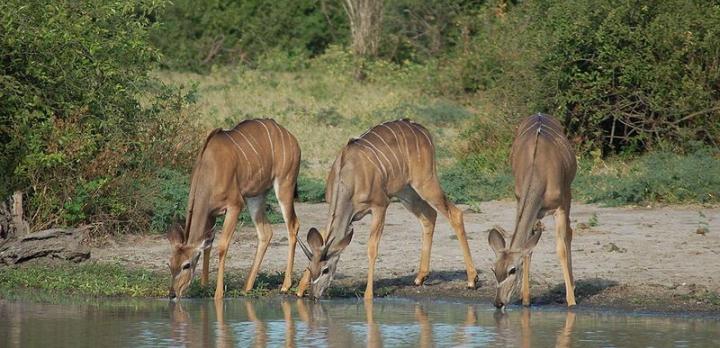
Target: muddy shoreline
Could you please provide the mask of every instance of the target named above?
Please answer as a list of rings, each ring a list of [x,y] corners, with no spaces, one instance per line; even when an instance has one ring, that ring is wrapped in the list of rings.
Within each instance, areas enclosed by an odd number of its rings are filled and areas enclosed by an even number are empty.
[[[578,306],[666,313],[720,313],[720,208],[697,206],[635,207],[605,208],[594,205],[574,204],[571,211],[571,225],[575,232],[572,247]],[[512,228],[515,205],[513,201],[483,202],[472,211],[465,207],[465,225],[474,263],[479,273],[479,287],[473,290],[465,289],[465,272],[458,243],[447,221],[439,216],[433,241],[430,275],[425,285],[418,287],[411,285],[418,267],[421,231],[419,222],[399,204],[393,203],[388,211],[376,269],[375,294],[380,296],[491,301],[495,286],[489,269],[495,255],[487,244],[487,230],[497,223],[508,230]],[[165,272],[169,246],[162,236],[125,236],[99,242],[92,250],[92,260],[117,262],[126,265]],[[563,305],[565,300],[562,276],[555,252],[553,217],[546,217],[543,221],[546,229],[533,255],[531,274],[532,304],[536,306]],[[347,297],[360,296],[365,286],[367,267],[366,245],[369,217],[354,224],[356,237],[342,256],[335,281],[329,293]],[[244,225],[236,232],[227,260],[228,271],[244,277],[251,264],[256,244],[256,234],[253,225]],[[283,224],[275,224],[273,238],[260,270],[268,275],[284,271],[287,254],[287,234]],[[325,225],[326,204],[299,204],[295,206],[301,223],[300,237],[304,237],[309,227]],[[297,278],[308,264],[298,247],[294,273]],[[698,225],[707,226],[709,232],[702,235],[695,233]],[[213,253],[210,278],[214,278],[217,260]],[[280,285],[270,284],[274,290]]]

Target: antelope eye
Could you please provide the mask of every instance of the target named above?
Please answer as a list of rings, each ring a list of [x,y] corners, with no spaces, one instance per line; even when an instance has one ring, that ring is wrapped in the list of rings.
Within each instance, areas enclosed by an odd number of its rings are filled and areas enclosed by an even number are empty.
[[[191,263],[189,262],[187,262],[182,265],[182,270],[186,270],[190,268],[191,267]]]
[[[516,269],[517,268],[513,267],[508,271],[508,274],[512,275],[516,273]]]
[[[324,275],[329,273],[329,268],[324,268],[324,269],[320,272]]]

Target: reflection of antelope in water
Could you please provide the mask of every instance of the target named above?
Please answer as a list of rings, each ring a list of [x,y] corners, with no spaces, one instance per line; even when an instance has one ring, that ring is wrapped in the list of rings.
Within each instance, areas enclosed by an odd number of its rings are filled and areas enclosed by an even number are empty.
[[[295,323],[292,314],[291,305],[289,301],[285,299],[282,299],[281,306],[286,327],[285,328],[285,347],[290,348],[295,348],[295,340],[296,332]]]
[[[233,336],[232,331],[229,327],[225,322],[224,310],[225,302],[221,301],[214,301],[217,325],[218,327],[216,341],[216,347],[224,348],[227,347],[234,347],[234,340]]]
[[[518,201],[515,229],[508,246],[499,227],[490,231],[488,240],[497,257],[493,269],[497,282],[495,306],[499,308],[503,307],[508,303],[520,280],[518,272],[522,272],[522,305],[530,305],[529,273],[532,251],[541,237],[541,230],[534,231],[532,227],[538,220],[548,214],[553,213],[556,229],[557,252],[563,272],[566,290],[566,298],[568,306],[575,306],[574,283],[572,272],[571,251],[572,230],[569,225],[569,216],[571,201],[570,187],[576,173],[576,160],[572,147],[563,133],[562,127],[558,121],[546,115],[536,114],[521,122],[512,146],[511,159],[512,169],[515,180],[515,194]]]
[[[367,347],[382,347],[382,337],[379,326],[374,319],[374,304],[372,299],[364,299],[364,306],[366,317],[366,324],[367,336],[366,340],[367,344]]]
[[[536,346],[539,344],[533,345],[533,334],[531,316],[531,311],[525,307],[521,312],[519,317],[520,327],[519,343],[511,341],[497,342],[498,343],[504,343],[504,345],[517,346],[525,348]],[[575,313],[571,311],[567,311],[563,327],[558,332],[556,338],[556,347],[565,348],[572,347],[572,343],[571,339],[575,321]],[[494,315],[498,337],[502,337],[506,339],[517,339],[518,337],[515,333],[516,330],[510,327],[510,315],[502,311],[496,311]],[[544,340],[544,337],[539,338]]]
[[[245,284],[245,291],[251,290],[273,233],[272,229],[265,215],[265,199],[268,189],[274,188],[288,232],[288,261],[281,292],[287,291],[291,285],[296,237],[299,225],[294,209],[293,201],[300,160],[300,150],[295,137],[273,120],[269,119],[244,120],[231,130],[216,129],[207,137],[193,169],[185,228],[173,227],[167,235],[172,247],[172,253],[169,264],[172,275],[171,298],[180,297],[190,284],[201,252],[203,253],[203,268],[201,283],[207,286],[210,249],[214,236],[212,227],[216,216],[226,214],[218,250],[219,260],[215,299],[223,298],[225,260],[240,213],[246,205],[257,230],[258,243],[253,264]]]
[[[252,301],[245,301],[246,312],[249,320],[254,323],[255,327],[255,332],[254,347],[266,347],[268,339],[267,334],[267,329],[266,322],[259,319],[257,315]]]
[[[415,314],[415,319],[418,323],[420,330],[420,337],[419,346],[420,348],[433,347],[434,343],[432,328],[432,324],[430,323],[428,315],[423,306],[419,304],[415,304],[414,312]]]
[[[312,296],[318,299],[334,277],[340,255],[350,242],[353,235],[350,225],[368,214],[373,214],[368,245],[368,271],[365,298],[373,298],[373,285],[375,266],[380,238],[383,231],[386,211],[392,197],[398,197],[403,205],[419,219],[423,227],[421,258],[415,285],[422,285],[429,273],[430,252],[437,214],[435,208],[450,221],[462,249],[467,275],[467,285],[471,288],[475,286],[477,274],[473,264],[465,233],[462,211],[448,201],[439,183],[436,170],[434,145],[428,130],[416,123],[406,120],[399,120],[380,124],[370,129],[360,137],[352,140],[341,150],[329,173],[326,189],[326,200],[330,205],[324,237],[314,228],[310,229],[307,238],[309,247],[300,242],[301,247],[311,262],[298,287],[298,296],[302,296],[312,280]]]

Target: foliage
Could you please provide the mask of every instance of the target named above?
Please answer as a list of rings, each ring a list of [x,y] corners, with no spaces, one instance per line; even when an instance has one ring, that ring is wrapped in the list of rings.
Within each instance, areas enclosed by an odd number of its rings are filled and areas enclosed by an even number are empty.
[[[170,225],[176,221],[184,220],[188,200],[189,190],[189,175],[184,174],[168,168],[161,168],[157,173],[153,185],[156,186],[152,191],[156,194],[152,199],[153,204],[152,211],[152,216],[150,226],[151,231],[158,233],[165,233],[168,229]]]
[[[582,0],[570,2],[558,1],[540,1],[534,9],[538,18],[545,18],[531,29],[544,33],[546,50],[537,68],[543,82],[539,101],[544,108],[563,119],[571,134],[586,147],[614,150],[620,149],[635,150],[682,147],[690,140],[699,140],[716,144],[720,143],[720,91],[720,63],[718,59],[720,43],[720,2],[675,0],[667,1]]]
[[[243,1],[221,0],[204,1],[178,0],[158,14],[157,19],[161,24],[152,34],[154,44],[166,55],[165,66],[176,69],[205,70],[213,64],[253,63],[264,55],[269,59],[283,56],[301,59],[322,52],[330,42],[343,43],[349,34],[345,26],[346,21],[340,5],[329,1],[297,0],[264,1],[260,0]]]
[[[187,162],[187,149],[181,139],[193,130],[185,121],[179,126],[185,107],[193,101],[193,93],[153,83],[147,74],[159,56],[148,42],[149,18],[163,2],[137,0],[128,2],[106,1],[87,2],[61,1],[50,3],[38,0],[28,2],[11,0],[0,4],[3,28],[0,35],[0,99],[0,173],[0,196],[5,197],[13,190],[24,190],[28,195],[28,212],[35,230],[55,224],[105,223],[105,229],[130,229],[144,223],[137,208],[143,206],[143,170],[160,165],[181,165]]]

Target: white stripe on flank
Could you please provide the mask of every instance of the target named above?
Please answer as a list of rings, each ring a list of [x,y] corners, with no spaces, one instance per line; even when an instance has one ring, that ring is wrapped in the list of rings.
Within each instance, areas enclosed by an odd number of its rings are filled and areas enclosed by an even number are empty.
[[[411,124],[417,128],[419,132],[423,134],[428,141],[429,145],[432,147],[434,146],[431,139],[427,133],[426,133],[427,131],[425,130],[417,124],[411,122]]]
[[[532,129],[533,129],[536,127],[540,128],[542,125],[542,123],[540,122],[535,122],[529,127],[524,130],[518,134],[518,138],[522,136],[526,133]]]
[[[384,173],[372,159],[371,161],[370,157],[364,152],[366,151],[361,150],[360,151],[366,159],[370,162],[375,166],[377,170],[384,174]]]
[[[410,158],[410,156],[409,149],[407,139],[402,128],[402,126],[399,127],[401,128],[399,131],[400,134],[403,139],[403,141],[405,145],[406,155],[407,160],[411,159]],[[407,163],[408,169],[409,171],[409,163]]]
[[[282,147],[282,161],[283,159],[282,166],[279,168],[284,168],[285,161],[286,157],[285,150],[284,133],[280,127],[277,123],[273,121],[272,123],[277,130],[281,139]]]
[[[231,136],[224,132],[222,133],[225,135],[233,142],[243,155],[246,161],[249,162],[249,160],[243,149],[240,146]]]
[[[400,146],[399,138],[392,128],[391,128],[384,123],[380,125],[386,128],[392,133],[395,138],[397,146]],[[395,149],[391,149],[391,150],[398,161],[399,162],[398,156],[397,155],[394,150]],[[401,169],[402,171],[402,167],[401,165]]]
[[[268,128],[265,124],[265,123],[257,119],[253,121],[255,121],[259,122],[266,130],[267,135],[271,146],[271,150],[273,162],[273,165],[275,162],[275,158],[274,145]]]
[[[245,134],[236,129],[232,129],[241,135],[246,141],[250,146],[252,149],[256,154],[258,158],[258,164],[260,168],[260,175],[264,175],[264,169],[262,163],[262,159],[259,153],[256,149],[252,143]]]
[[[372,134],[379,138],[387,147],[389,149],[396,160],[398,167],[398,171],[402,171],[402,167],[398,157],[397,156],[390,145],[385,141],[385,139],[373,130],[374,131],[370,133]]]
[[[391,173],[394,177],[394,173],[392,164],[388,157],[382,152],[373,144],[366,139],[364,138],[363,138],[358,139],[364,141],[367,143],[374,149],[383,156],[390,165]]]
[[[379,164],[382,168],[382,172],[386,177],[387,175],[387,171],[381,160],[379,158],[376,152],[371,148],[366,145],[362,144],[358,142],[358,144],[364,147],[369,149],[375,156],[378,161]]]
[[[401,122],[404,124],[410,129],[413,134],[414,139],[415,137],[416,151],[418,162],[420,162],[420,151],[419,146],[418,137],[415,130],[415,126],[414,128],[409,122]]]

